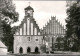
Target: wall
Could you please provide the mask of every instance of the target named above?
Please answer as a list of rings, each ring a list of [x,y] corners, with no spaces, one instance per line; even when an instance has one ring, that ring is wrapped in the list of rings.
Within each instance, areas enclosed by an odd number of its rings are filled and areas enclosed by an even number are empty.
[[[35,47],[38,47],[40,50],[40,44],[42,44],[42,40],[43,36],[14,36],[14,51],[15,53],[19,53],[19,49],[21,46],[24,50],[23,49],[23,53],[27,53],[27,47],[30,47],[31,48],[31,52],[34,52]],[[30,41],[28,41],[28,37],[30,37]],[[36,39],[37,37],[39,41],[36,41]]]

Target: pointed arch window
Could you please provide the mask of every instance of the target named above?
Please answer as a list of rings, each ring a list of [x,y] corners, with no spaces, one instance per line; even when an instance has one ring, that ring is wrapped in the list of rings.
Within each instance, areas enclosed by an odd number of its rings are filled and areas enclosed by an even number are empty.
[[[23,53],[23,48],[21,47],[20,46],[19,53]]]

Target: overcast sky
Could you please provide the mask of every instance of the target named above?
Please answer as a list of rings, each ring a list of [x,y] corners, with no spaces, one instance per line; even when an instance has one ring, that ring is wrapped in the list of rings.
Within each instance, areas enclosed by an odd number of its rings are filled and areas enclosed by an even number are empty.
[[[30,5],[34,10],[34,16],[33,16],[35,19],[40,28],[44,27],[42,26],[44,25],[48,22],[46,21],[50,21],[48,20],[51,19],[51,16],[56,16],[56,17],[60,22],[61,24],[62,22],[62,26],[63,25],[67,24],[65,22],[66,16],[67,18],[66,13],[66,1],[20,1],[17,0],[16,2],[16,0],[12,2],[15,4],[16,8],[16,10],[19,14],[19,22],[18,22],[14,25],[19,25],[20,23],[23,19],[25,15],[24,8],[27,8],[25,7],[29,6],[29,2],[32,3]]]

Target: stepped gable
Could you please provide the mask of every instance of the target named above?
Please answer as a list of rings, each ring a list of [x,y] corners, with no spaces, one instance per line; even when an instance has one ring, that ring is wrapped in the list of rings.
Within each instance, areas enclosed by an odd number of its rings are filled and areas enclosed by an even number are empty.
[[[62,24],[59,22],[58,21],[56,18],[57,17],[52,16],[54,17],[51,17],[51,21],[50,18],[48,23],[47,21],[47,26],[46,24],[44,28],[43,26],[43,31],[45,35],[45,33],[48,34],[65,34],[65,30],[63,25],[62,27]]]
[[[27,19],[25,17],[21,22],[21,24],[15,28],[18,30],[15,32],[19,32],[20,30],[21,27],[22,29],[24,22],[25,24]],[[33,22],[33,26],[37,28],[39,33],[40,31],[39,27],[34,18],[31,18],[30,21]]]
[[[23,20],[19,26],[17,31],[15,35],[14,36],[14,53],[21,53],[20,50],[22,47],[23,51],[22,53],[24,54],[29,53],[28,49],[29,50],[28,48],[32,49],[30,51],[30,53],[36,52],[35,51],[37,47],[39,53],[40,52],[41,52],[40,48],[42,43],[42,39],[43,37],[41,33],[38,25],[33,17],[33,11],[34,11],[32,7],[28,6],[29,7],[25,8],[25,16]]]

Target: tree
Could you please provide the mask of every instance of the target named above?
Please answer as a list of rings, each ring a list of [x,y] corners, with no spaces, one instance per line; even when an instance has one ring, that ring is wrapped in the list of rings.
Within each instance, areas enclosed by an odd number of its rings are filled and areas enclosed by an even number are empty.
[[[14,34],[12,30],[15,28],[11,28],[11,24],[17,21],[18,21],[18,14],[15,10],[15,6],[13,5],[12,0],[0,0],[0,19],[2,24],[1,25],[3,32],[3,37],[1,37],[2,42],[7,46],[8,50],[9,51],[13,51],[13,43],[14,37],[13,36]]]
[[[60,42],[64,42],[64,38],[60,37],[57,37],[56,42],[57,42],[58,50],[60,50],[62,44],[63,47],[63,43]]]
[[[40,47],[40,48],[43,54],[44,53],[46,52],[46,47],[45,40],[46,42],[45,37],[45,35],[43,35],[42,43]]]
[[[79,51],[80,47],[80,10],[79,1],[76,3],[72,3],[74,4],[67,9],[67,13],[68,17],[66,19],[66,24],[67,22],[66,26],[66,30],[65,43],[66,44],[65,47],[66,50],[77,51]],[[75,48],[75,49],[74,50],[74,48]]]
[[[40,48],[43,54],[44,53],[46,52],[46,45],[44,44],[42,44]]]

